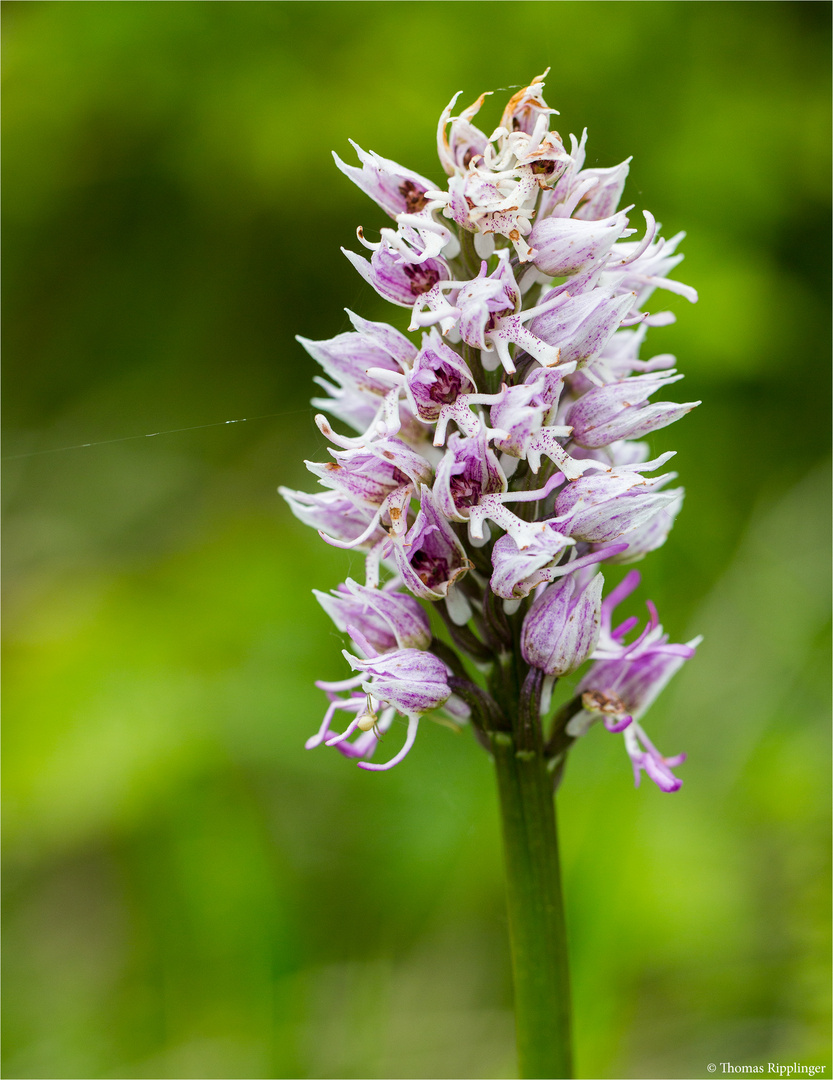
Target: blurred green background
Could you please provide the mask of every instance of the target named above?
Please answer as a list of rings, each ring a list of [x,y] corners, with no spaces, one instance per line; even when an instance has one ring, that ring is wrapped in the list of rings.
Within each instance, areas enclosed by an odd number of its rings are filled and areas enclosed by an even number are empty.
[[[436,118],[453,93],[522,85],[551,64],[546,92],[563,135],[589,127],[588,164],[611,165],[635,155],[625,200],[652,209],[668,234],[688,229],[681,278],[700,289],[698,307],[671,298],[678,325],[650,332],[651,352],[674,351],[700,409],[651,441],[656,450],[674,447],[689,499],[666,548],[647,559],[633,612],[652,596],[674,641],[704,633],[702,650],[653,709],[646,725],[664,752],[689,751],[679,795],[634,788],[621,741],[595,728],[572,755],[559,805],[574,975],[579,1071],[583,1077],[701,1077],[709,1061],[829,1063],[828,469],[829,3],[228,3],[188,3],[6,3],[4,12],[5,232],[5,1077],[512,1077],[515,1059],[500,850],[490,762],[472,739],[426,722],[409,761],[389,775],[365,775],[334,752],[302,750],[324,707],[312,680],[346,675],[338,636],[309,593],[359,571],[358,559],[325,547],[275,497],[276,484],[315,489],[301,462],[324,454],[308,405],[315,368],[292,337],[328,337],[347,328],[344,305],[374,319],[390,315],[337,250],[384,218],[332,165],[331,148],[351,161],[347,137],[441,181],[434,148]],[[501,93],[483,123],[497,122]]]

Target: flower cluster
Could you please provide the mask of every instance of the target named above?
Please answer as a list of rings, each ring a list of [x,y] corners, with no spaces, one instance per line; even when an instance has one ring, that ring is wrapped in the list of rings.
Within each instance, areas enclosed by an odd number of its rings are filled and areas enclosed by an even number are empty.
[[[344,653],[354,677],[318,684],[330,700],[321,728],[306,744],[334,746],[369,770],[388,769],[409,753],[422,715],[441,709],[452,724],[470,719],[484,744],[499,729],[534,742],[557,766],[569,746],[595,719],[622,735],[638,781],[642,770],[666,792],[681,786],[671,770],[683,757],[663,758],[637,720],[697,643],[669,645],[651,604],[647,627],[629,642],[635,618],[612,629],[611,612],[639,583],[634,571],[603,600],[602,564],[632,563],[664,544],[684,495],[664,469],[671,452],[650,460],[643,437],[679,419],[697,404],[651,400],[679,380],[672,355],[639,358],[647,328],[673,321],[671,313],[645,309],[658,287],[697,300],[693,289],[667,277],[683,257],[675,252],[683,233],[665,241],[649,212],[639,230],[630,227],[630,207],[618,209],[630,163],[606,169],[584,167],[586,133],[567,148],[552,129],[541,76],[510,99],[496,130],[489,137],[473,123],[486,95],[455,115],[456,96],[439,119],[438,153],[449,182],[443,190],[421,175],[355,146],[360,165],[335,164],[393,219],[374,241],[357,232],[368,256],[344,251],[359,273],[387,301],[410,310],[409,335],[348,312],[353,329],[325,341],[298,340],[321,367],[322,396],[312,402],[353,434],[341,434],[322,413],[315,423],[332,444],[329,461],[306,463],[324,489],[315,494],[280,489],[298,518],[317,529],[328,544],[365,553],[365,584],[349,579],[330,594],[315,593],[339,630],[350,636],[354,651]],[[555,680],[576,670],[592,659],[572,701],[555,715],[549,735],[543,734]],[[382,765],[369,760],[398,713],[408,721],[404,746]],[[422,600],[433,606],[445,623],[452,646],[433,635]],[[330,730],[337,712],[351,716],[343,731]]]

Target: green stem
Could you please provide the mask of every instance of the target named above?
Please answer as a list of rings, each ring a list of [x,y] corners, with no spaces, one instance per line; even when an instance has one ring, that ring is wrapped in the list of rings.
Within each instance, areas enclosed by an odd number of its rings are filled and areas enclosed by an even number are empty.
[[[520,733],[518,740],[507,732],[492,732],[491,739],[498,780],[506,868],[508,912],[514,980],[516,1028],[520,1075],[523,1080],[561,1080],[572,1077],[569,985],[565,923],[562,902],[552,781],[547,771],[541,747],[518,749],[517,742],[527,742]]]
[[[471,277],[475,277],[479,272],[481,264],[481,259],[477,254],[474,245],[474,233],[462,228],[458,230],[461,251],[460,254],[465,270]]]

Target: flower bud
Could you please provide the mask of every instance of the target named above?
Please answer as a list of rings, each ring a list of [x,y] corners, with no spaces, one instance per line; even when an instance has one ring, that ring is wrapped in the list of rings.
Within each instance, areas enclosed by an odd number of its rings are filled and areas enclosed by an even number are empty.
[[[544,671],[548,675],[561,676],[576,670],[595,649],[600,631],[601,596],[603,585],[603,576],[597,573],[582,587],[582,574],[570,574],[551,584],[535,602],[524,620],[521,637],[521,649],[524,659],[532,666]]]

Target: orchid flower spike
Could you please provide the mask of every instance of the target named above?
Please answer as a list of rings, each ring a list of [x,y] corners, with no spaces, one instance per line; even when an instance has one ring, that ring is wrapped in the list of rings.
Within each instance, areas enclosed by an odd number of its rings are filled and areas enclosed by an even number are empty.
[[[380,232],[357,231],[359,249],[343,252],[364,281],[385,301],[406,311],[407,331],[348,312],[351,328],[327,340],[297,339],[319,368],[316,424],[330,451],[307,466],[320,484],[316,493],[280,489],[293,514],[332,546],[352,552],[351,578],[315,596],[348,646],[342,679],[318,684],[328,699],[323,721],[307,746],[330,746],[369,771],[387,771],[411,753],[423,717],[457,728],[469,722],[485,746],[497,731],[520,737],[521,719],[538,726],[537,743],[559,777],[567,749],[597,721],[621,735],[637,782],[643,772],[666,793],[680,788],[674,770],[684,756],[662,757],[641,727],[641,717],[674,673],[693,655],[699,640],[671,644],[651,603],[642,629],[634,615],[615,626],[613,614],[640,582],[634,570],[617,583],[619,564],[639,561],[664,543],[684,500],[673,473],[661,471],[672,451],[651,459],[643,439],[683,418],[700,402],[662,400],[681,379],[670,354],[640,356],[648,329],[674,317],[646,307],[658,288],[696,301],[694,289],[668,276],[680,265],[682,232],[665,241],[652,214],[622,203],[630,159],[610,167],[586,167],[587,133],[563,139],[553,125],[558,113],[544,101],[545,72],[510,97],[492,133],[477,124],[486,93],[464,108],[455,96],[439,117],[437,181],[357,145],[335,166],[373,201]],[[549,735],[542,730],[554,681],[578,671],[572,704],[558,712]],[[399,745],[380,763],[369,760],[388,739]],[[331,729],[342,712],[349,719],[341,733]]]

